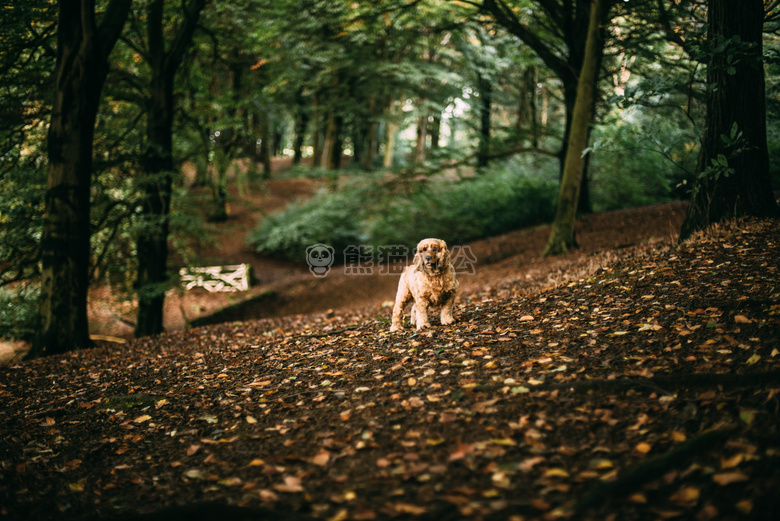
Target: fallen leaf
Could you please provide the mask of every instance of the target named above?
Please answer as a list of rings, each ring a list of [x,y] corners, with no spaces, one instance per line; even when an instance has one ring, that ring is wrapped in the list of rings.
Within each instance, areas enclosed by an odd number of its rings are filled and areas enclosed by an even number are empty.
[[[720,464],[722,469],[728,469],[733,468],[739,465],[744,459],[744,454],[739,453],[729,458],[721,458]]]
[[[239,486],[243,484],[243,480],[237,477],[232,477],[224,479],[218,481],[218,485],[219,484],[224,486],[233,487]]]
[[[565,470],[561,468],[550,468],[544,473],[543,477],[549,478],[552,477],[559,477],[564,478],[569,477],[569,473]]]
[[[735,507],[741,512],[746,515],[751,513],[753,508],[753,504],[751,500],[746,499],[740,501],[736,503]]]
[[[674,493],[670,496],[670,500],[676,503],[680,503],[685,504],[698,502],[700,495],[700,491],[698,488],[690,486],[686,486],[681,488]]]
[[[301,484],[301,480],[296,477],[287,475],[289,476],[284,476],[282,484],[273,485],[273,488],[278,491],[283,492],[292,493],[303,492],[304,490]]]
[[[712,476],[712,480],[716,483],[722,486],[728,485],[732,483],[746,481],[750,479],[748,475],[737,471],[731,471],[733,472],[717,473]]]
[[[415,515],[419,515],[423,514],[428,510],[424,507],[405,503],[397,503],[393,505],[396,511],[403,513]]]
[[[250,466],[261,466],[265,465],[265,461],[264,460],[259,458],[255,458],[247,465]]]
[[[743,315],[735,315],[734,319],[736,323],[748,324],[752,323],[752,320],[748,318]]]
[[[201,470],[199,469],[190,469],[186,471],[185,471],[184,475],[189,478],[191,479],[195,479],[200,480],[205,478],[205,476]]]
[[[633,448],[638,452],[644,454],[646,454],[652,450],[652,446],[649,443],[645,442],[640,442]]]
[[[132,421],[135,423],[143,423],[153,418],[149,415],[142,415],[137,417]]]
[[[187,450],[187,456],[191,456],[198,452],[198,451],[201,447],[201,445],[197,444],[192,444]]]
[[[331,453],[327,450],[323,449],[316,454],[312,459],[312,463],[319,466],[325,466],[329,463]]]

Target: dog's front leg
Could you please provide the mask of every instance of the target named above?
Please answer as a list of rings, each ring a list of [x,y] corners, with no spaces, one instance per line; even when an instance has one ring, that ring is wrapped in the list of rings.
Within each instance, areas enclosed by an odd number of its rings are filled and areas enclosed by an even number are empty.
[[[446,300],[442,306],[441,311],[441,325],[449,325],[455,321],[453,314],[455,299],[455,293],[453,292]]]
[[[415,300],[412,311],[413,321],[413,325],[415,325],[417,330],[421,329],[425,327],[430,327],[428,315],[428,303],[425,301]]]
[[[392,315],[392,322],[390,332],[398,331],[402,329],[403,311],[405,307],[411,299],[411,293],[410,293],[407,285],[402,279],[399,286]],[[414,317],[414,308],[412,311],[412,320]]]

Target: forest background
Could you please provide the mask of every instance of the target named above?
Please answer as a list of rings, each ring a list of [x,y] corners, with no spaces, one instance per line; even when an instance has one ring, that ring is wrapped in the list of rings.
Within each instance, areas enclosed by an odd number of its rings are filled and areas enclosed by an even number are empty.
[[[586,122],[585,148],[569,156],[583,160],[575,198],[567,207],[582,212],[609,210],[686,197],[702,177],[733,174],[732,160],[745,148],[744,128],[735,125],[722,134],[727,150],[702,168],[698,158],[707,125],[707,100],[714,90],[707,66],[721,55],[727,75],[738,76],[749,55],[741,40],[708,38],[707,2],[693,0],[602,2],[540,0],[326,2],[318,1],[96,1],[71,9],[47,0],[3,5],[0,142],[0,337],[39,339],[39,355],[90,345],[85,308],[87,288],[108,284],[138,304],[137,336],[162,332],[162,303],[179,265],[195,263],[195,246],[204,240],[204,221],[228,218],[227,182],[262,188],[274,155],[290,155],[297,166],[288,175],[325,177],[327,188],[310,200],[265,219],[251,239],[258,253],[301,260],[306,245],[323,241],[341,252],[346,245],[414,244],[421,236],[445,236],[455,244],[554,219],[566,162],[580,81],[587,69],[593,75],[593,126]],[[778,1],[763,1],[763,52],[769,173],[776,188],[779,180]],[[588,34],[597,26],[597,52],[586,61]],[[70,159],[79,168],[56,170]],[[195,187],[211,187],[206,201]]]

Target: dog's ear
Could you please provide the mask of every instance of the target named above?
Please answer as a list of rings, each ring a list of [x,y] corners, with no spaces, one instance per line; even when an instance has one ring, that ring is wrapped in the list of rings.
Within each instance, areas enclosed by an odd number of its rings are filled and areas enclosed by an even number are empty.
[[[421,271],[423,262],[420,253],[416,250],[415,249],[415,254],[413,260],[413,265],[415,266],[416,270],[417,271]]]
[[[450,263],[450,252],[445,241],[440,240],[440,246],[442,249],[442,269],[446,269],[446,268]]]

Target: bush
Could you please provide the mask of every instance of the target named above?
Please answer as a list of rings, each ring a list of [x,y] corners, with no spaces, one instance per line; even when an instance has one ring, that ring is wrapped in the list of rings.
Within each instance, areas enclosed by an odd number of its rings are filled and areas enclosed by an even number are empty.
[[[0,288],[0,338],[23,340],[32,340],[36,334],[38,323],[38,303],[40,292],[38,288],[32,289],[18,286],[14,288]]]
[[[304,259],[306,246],[317,243],[330,244],[339,255],[347,245],[371,245],[375,253],[380,245],[404,245],[411,248],[423,237],[440,237],[454,245],[550,220],[554,214],[554,204],[557,191],[556,173],[539,173],[519,159],[501,164],[476,177],[452,181],[441,176],[424,182],[414,182],[405,190],[399,190],[398,185],[381,185],[366,177],[356,178],[336,191],[323,191],[308,201],[295,203],[281,213],[267,217],[249,238],[258,253],[295,260]],[[544,172],[555,171],[554,163],[550,162]]]

